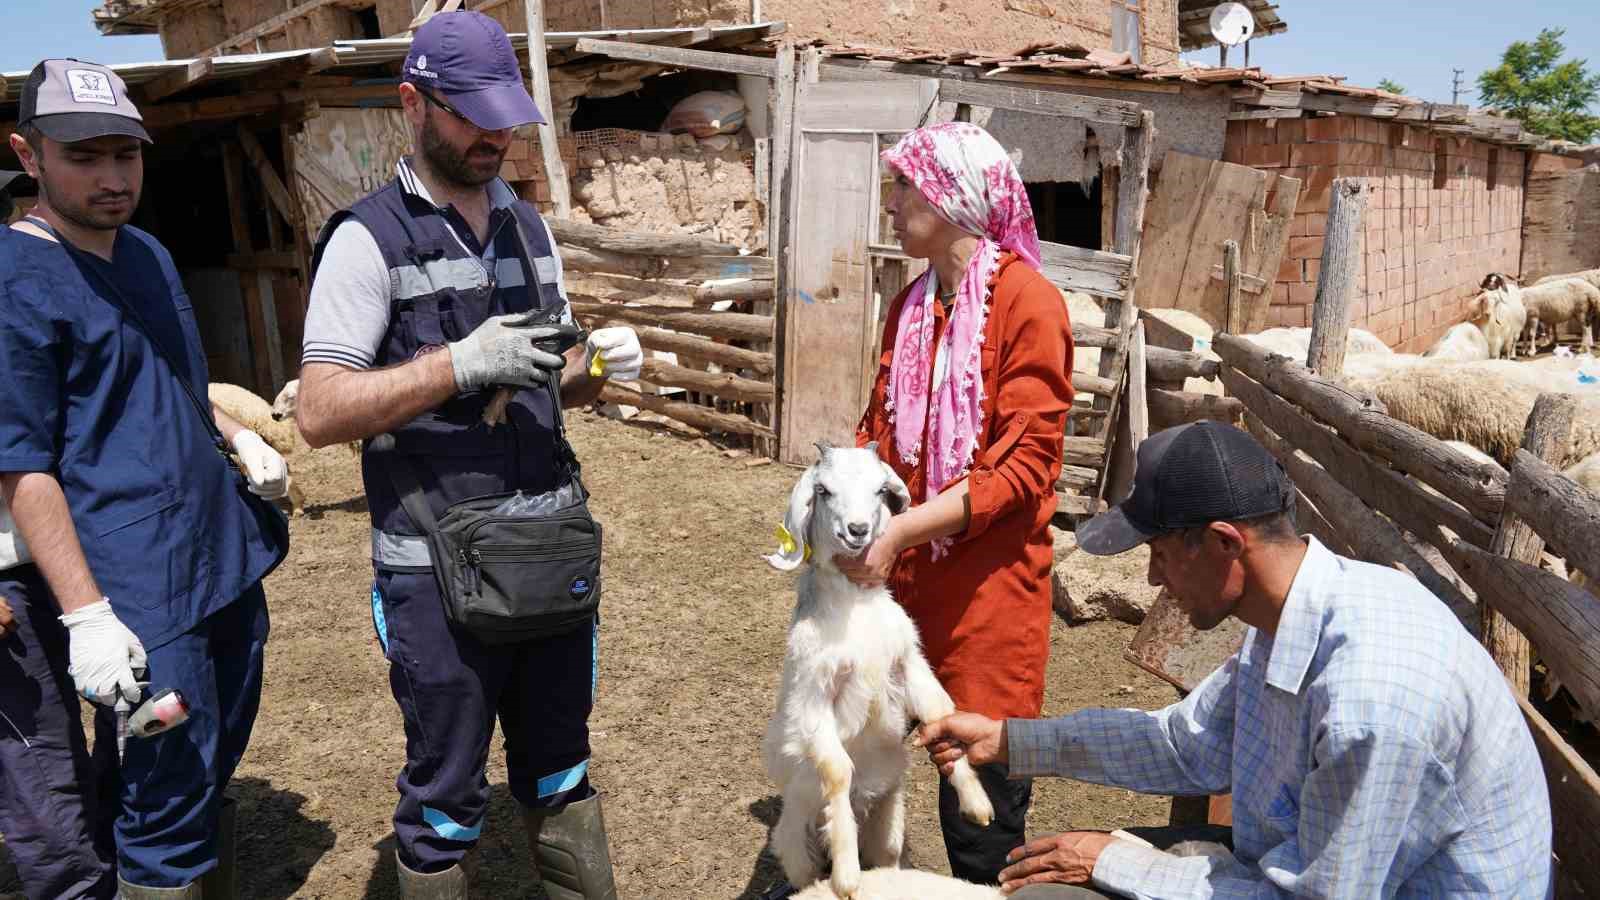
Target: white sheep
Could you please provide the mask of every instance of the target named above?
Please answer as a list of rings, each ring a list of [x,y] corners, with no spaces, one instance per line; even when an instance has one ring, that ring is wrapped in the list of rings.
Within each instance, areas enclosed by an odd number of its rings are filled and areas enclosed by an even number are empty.
[[[1526,422],[1540,393],[1553,391],[1572,392],[1573,379],[1526,364],[1497,360],[1466,362],[1426,362],[1364,375],[1347,374],[1342,378],[1349,388],[1371,393],[1386,406],[1390,416],[1443,440],[1461,440],[1484,451],[1505,465],[1521,445]],[[1569,465],[1600,450],[1600,391],[1579,394],[1579,408],[1573,423],[1569,447],[1560,464]]]
[[[1422,355],[1426,358],[1436,360],[1486,360],[1491,358],[1490,346],[1484,333],[1478,326],[1470,322],[1462,322],[1451,327]]]
[[[274,400],[271,409],[271,416],[274,421],[288,423],[292,427],[297,413],[298,395],[300,383],[298,377],[287,382]],[[352,441],[345,444],[353,456],[360,456],[362,449],[361,441]]]
[[[833,564],[834,555],[859,555],[884,532],[890,517],[911,503],[904,482],[876,456],[876,447],[837,449],[819,442],[820,460],[807,470],[792,490],[779,551],[766,560],[785,572],[806,565],[797,585],[797,603],[789,631],[777,704],[762,746],[767,771],[783,793],[782,813],[772,835],[773,850],[791,884],[801,888],[816,880],[825,862],[831,860],[831,887],[841,898],[855,897],[860,888],[862,860],[870,867],[899,866],[904,845],[904,776],[909,764],[905,741],[911,721],[933,722],[956,711],[922,654],[917,629],[885,587],[863,588],[851,583]],[[964,817],[983,826],[992,821],[993,807],[972,767],[962,759],[950,777]],[[818,833],[826,840],[826,861],[813,851]]]
[[[212,404],[246,428],[255,432],[271,447],[287,459],[296,448],[295,431],[292,423],[277,421],[267,401],[246,388],[229,383],[211,382],[208,387],[208,398]],[[287,494],[293,516],[303,515],[305,500],[303,491],[290,475],[286,475]]]
[[[933,873],[911,869],[877,868],[862,872],[859,895],[874,900],[1001,900],[1005,896],[998,887],[981,885]],[[839,900],[839,896],[828,882],[819,882],[793,896],[790,900]]]
[[[1583,459],[1576,464],[1564,470],[1564,475],[1572,480],[1596,497],[1600,497],[1600,453],[1595,453]],[[1600,585],[1593,581],[1582,571],[1573,567],[1568,578],[1573,584],[1583,587],[1600,597]]]
[[[1526,310],[1527,320],[1524,331],[1530,342],[1530,353],[1537,353],[1539,327],[1542,323],[1550,328],[1552,339],[1556,337],[1562,324],[1573,323],[1580,329],[1582,346],[1586,352],[1593,347],[1593,326],[1600,317],[1600,289],[1582,278],[1569,278],[1521,288],[1515,292]]]
[[[1499,358],[1516,359],[1517,341],[1526,325],[1527,311],[1520,298],[1520,293],[1514,286],[1501,283],[1500,287],[1481,291],[1475,301],[1473,322],[1483,334],[1489,349],[1489,358]]]
[[[1596,268],[1563,274],[1554,274],[1545,276],[1536,280],[1533,284],[1537,285],[1576,278],[1584,280],[1600,289],[1600,268]]]
[[[1309,352],[1311,328],[1306,327],[1273,327],[1258,333],[1241,335],[1253,342],[1274,352],[1288,357],[1302,364],[1306,362]],[[1358,355],[1391,354],[1393,350],[1373,333],[1357,328],[1350,328],[1347,335],[1346,350],[1347,355]]]

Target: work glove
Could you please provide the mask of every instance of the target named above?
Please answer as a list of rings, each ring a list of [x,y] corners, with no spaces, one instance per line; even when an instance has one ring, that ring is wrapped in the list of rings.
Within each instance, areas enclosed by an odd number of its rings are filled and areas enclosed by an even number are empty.
[[[287,466],[282,456],[253,431],[244,428],[232,438],[232,445],[243,467],[251,493],[268,500],[283,498],[288,492],[288,475]]]
[[[589,335],[586,345],[585,363],[591,376],[603,376],[618,380],[634,380],[640,376],[644,355],[636,333],[631,327],[617,326],[595,330]]]
[[[79,694],[95,703],[109,707],[114,706],[119,698],[136,705],[141,698],[142,691],[134,673],[146,669],[146,652],[139,639],[116,615],[107,598],[59,617],[69,633],[69,673]]]
[[[546,341],[558,335],[560,326],[556,323],[530,324],[533,314],[519,313],[490,317],[465,338],[448,345],[456,384],[459,391],[477,390],[493,384],[519,385],[525,387],[538,387],[548,383],[552,373],[559,373],[565,365],[564,357],[535,347],[535,342]]]

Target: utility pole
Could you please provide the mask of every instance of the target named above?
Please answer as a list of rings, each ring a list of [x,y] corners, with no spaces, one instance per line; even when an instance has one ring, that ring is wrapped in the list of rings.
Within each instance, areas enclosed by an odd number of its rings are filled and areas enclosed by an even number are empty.
[[[1458,105],[1461,90],[1461,76],[1465,70],[1457,68],[1452,70],[1454,74],[1452,86],[1452,105]]]

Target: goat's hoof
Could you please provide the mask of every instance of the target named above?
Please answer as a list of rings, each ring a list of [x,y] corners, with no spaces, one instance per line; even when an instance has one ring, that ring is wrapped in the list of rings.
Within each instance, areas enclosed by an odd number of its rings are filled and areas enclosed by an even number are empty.
[[[861,873],[858,861],[835,861],[832,870],[830,878],[830,886],[835,895],[842,900],[855,900],[860,889]]]
[[[993,821],[994,813],[992,804],[988,797],[980,791],[978,795],[961,804],[961,816],[968,821],[981,827],[987,827]]]

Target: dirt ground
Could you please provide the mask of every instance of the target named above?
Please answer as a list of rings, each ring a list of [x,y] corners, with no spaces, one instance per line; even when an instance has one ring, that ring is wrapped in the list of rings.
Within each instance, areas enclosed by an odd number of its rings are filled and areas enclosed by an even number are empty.
[[[792,579],[762,563],[797,471],[777,464],[752,468],[703,441],[586,414],[572,416],[571,429],[606,537],[598,704],[592,719],[593,781],[606,794],[605,807],[620,895],[629,898],[754,898],[780,877],[766,846],[779,804],[760,762],[759,742],[773,705],[792,600]],[[290,461],[307,494],[307,514],[294,520],[292,554],[267,583],[272,620],[263,703],[250,748],[230,791],[240,801],[240,895],[250,899],[396,897],[390,818],[396,798],[393,781],[403,761],[403,731],[370,621],[368,523],[356,459],[341,448],[297,453]],[[1116,622],[1066,627],[1057,622],[1053,637],[1046,713],[1088,706],[1158,707],[1174,700],[1174,690],[1121,659],[1134,628]],[[1167,800],[1048,779],[1036,783],[1031,832],[1166,822]],[[492,809],[480,846],[479,897],[538,898],[520,822],[506,786],[503,754],[497,745],[491,756]],[[908,821],[913,864],[947,872],[937,825],[935,772],[918,755],[910,777]],[[0,900],[21,890],[10,863],[0,862]]]

